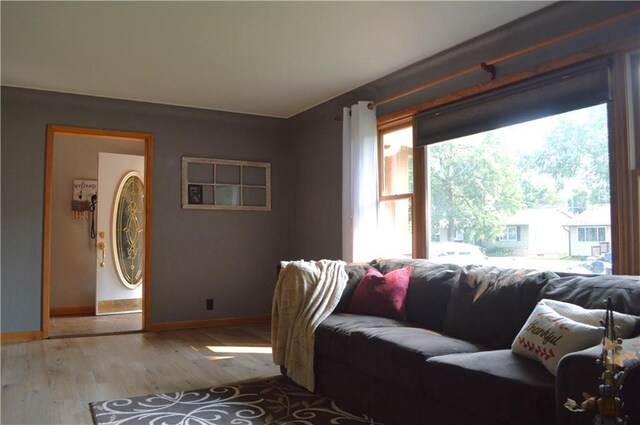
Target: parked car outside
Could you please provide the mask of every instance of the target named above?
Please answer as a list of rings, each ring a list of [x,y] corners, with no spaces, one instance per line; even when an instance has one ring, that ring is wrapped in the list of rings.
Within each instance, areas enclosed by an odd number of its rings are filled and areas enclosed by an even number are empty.
[[[488,258],[482,251],[480,247],[472,244],[455,242],[443,242],[441,243],[431,243],[429,246],[429,260],[439,263],[454,264],[462,266],[472,264],[484,264],[487,262]]]
[[[612,264],[613,263],[612,254],[613,253],[609,252],[603,254],[595,260],[597,260],[605,262]]]
[[[569,268],[570,272],[583,274],[610,275],[612,274],[612,253],[606,253],[595,259],[581,263],[573,267]]]

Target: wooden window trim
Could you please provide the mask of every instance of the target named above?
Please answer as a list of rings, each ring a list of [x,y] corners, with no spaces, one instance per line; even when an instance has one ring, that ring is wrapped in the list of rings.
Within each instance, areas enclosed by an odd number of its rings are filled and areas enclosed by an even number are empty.
[[[629,272],[635,275],[640,275],[640,90],[640,78],[637,73],[640,68],[640,50],[635,50],[627,53],[628,69],[629,74],[628,89],[628,93],[631,97],[629,104],[632,109],[632,114],[627,114],[630,118],[629,127],[632,130],[630,135],[633,139],[629,141],[630,145],[635,147],[635,164],[632,168],[632,205],[630,211],[632,215],[632,221],[631,233],[636,237],[632,240],[635,250],[631,255],[632,268]]]
[[[403,116],[397,119],[392,119],[382,122],[380,117],[378,120],[378,129],[379,133],[382,132],[386,133],[394,131],[403,128],[408,127],[413,125],[413,118],[412,114],[407,116]]]
[[[626,54],[640,48],[640,40],[636,37],[629,37],[565,56],[524,70],[496,78],[488,82],[476,85],[451,93],[381,116],[377,118],[378,129],[411,119],[416,114],[440,106],[455,102],[505,86],[523,81],[533,77],[583,62],[599,58],[610,57],[615,54]]]
[[[379,201],[399,199],[397,196],[413,198],[413,193],[409,193],[388,195],[383,195],[384,187],[383,189],[384,171],[384,158],[383,135],[411,127],[413,119],[408,121],[406,119],[399,122],[397,122],[392,125],[389,125],[378,127],[378,138],[377,142],[378,156],[378,197]]]
[[[640,213],[634,192],[634,170],[637,166],[633,157],[634,147],[630,132],[629,95],[631,94],[628,89],[630,82],[627,78],[627,66],[629,55],[632,51],[617,53],[612,56],[611,77],[611,88],[612,100],[609,104],[609,139],[610,161],[611,199],[611,221],[613,264],[613,273],[618,274],[640,274],[640,264],[638,264],[638,255],[640,255],[640,231],[637,218]]]
[[[607,57],[611,59],[611,88],[612,100],[608,104],[609,140],[610,162],[612,252],[614,252],[613,273],[618,274],[640,274],[640,198],[639,189],[640,161],[635,139],[631,141],[630,126],[635,124],[630,121],[630,82],[627,77],[627,66],[630,55],[636,52],[640,45],[638,38],[629,38],[580,52],[498,79],[436,98],[426,102],[378,118],[379,139],[383,133],[405,126],[409,121],[413,123],[415,141],[415,115],[419,112],[476,95],[502,86],[520,81],[577,63],[600,57]],[[413,222],[413,258],[426,258],[426,248],[428,239],[426,206],[426,149],[414,147],[413,154],[414,165]],[[381,148],[381,141],[379,141],[379,152]]]
[[[383,150],[383,138],[384,134],[411,127],[413,130],[413,140],[415,145],[416,131],[414,117],[412,116],[389,122],[378,126],[378,192],[379,202],[407,199],[411,200],[412,216],[412,258],[426,258],[426,224],[425,185],[424,149],[420,147],[412,149],[413,159],[413,193],[407,193],[388,195],[383,194],[384,159]]]
[[[640,170],[636,170],[633,174],[634,174],[634,191],[633,189],[634,197],[634,228],[636,229],[636,239],[640,238],[640,235],[637,234],[640,230]],[[636,249],[635,254],[632,258],[633,258],[634,267],[630,272],[635,275],[640,275],[640,249]]]
[[[413,193],[405,193],[401,194],[388,195],[380,196],[379,199],[380,202],[386,201],[390,201],[406,199],[413,199],[414,195]]]
[[[427,258],[427,245],[429,238],[427,228],[427,207],[426,202],[427,197],[426,180],[426,147],[414,148],[413,154],[414,188],[414,200],[412,204],[413,221],[414,225],[413,229],[413,258]],[[413,137],[415,142],[417,132],[414,121],[413,130]]]

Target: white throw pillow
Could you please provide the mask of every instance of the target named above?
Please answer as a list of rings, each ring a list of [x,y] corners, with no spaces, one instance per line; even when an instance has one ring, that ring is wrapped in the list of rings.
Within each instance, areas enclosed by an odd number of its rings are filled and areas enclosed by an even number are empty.
[[[569,353],[581,350],[601,343],[603,336],[604,328],[580,323],[565,317],[561,315],[543,303],[539,302],[514,340],[512,346],[512,352],[540,362],[555,376],[558,364],[561,358]]]
[[[604,319],[606,309],[586,309],[580,306],[573,304],[544,298],[541,302],[548,306],[558,313],[577,322],[597,327],[601,326],[600,321]],[[622,313],[614,312],[614,321],[617,331],[617,336],[623,338],[629,338],[633,336],[640,320],[640,317]]]

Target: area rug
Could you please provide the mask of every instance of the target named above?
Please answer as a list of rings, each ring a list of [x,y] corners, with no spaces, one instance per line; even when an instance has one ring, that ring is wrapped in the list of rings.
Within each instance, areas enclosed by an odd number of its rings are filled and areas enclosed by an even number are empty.
[[[225,424],[242,425],[272,424],[277,425],[291,424],[300,425],[326,425],[330,424],[343,425],[359,424],[384,425],[365,415],[355,414],[342,409],[331,399],[309,392],[282,375],[262,380],[198,390],[151,395],[126,399],[109,400],[89,403],[95,425],[168,425],[172,424],[189,425],[221,425]]]

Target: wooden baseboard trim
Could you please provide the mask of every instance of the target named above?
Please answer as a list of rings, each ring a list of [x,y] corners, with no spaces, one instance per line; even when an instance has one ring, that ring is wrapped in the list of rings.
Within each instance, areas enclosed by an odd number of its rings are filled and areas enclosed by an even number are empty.
[[[31,332],[26,332],[4,333],[0,334],[0,342],[2,343],[17,342],[21,342],[39,340],[43,338],[42,331],[29,331]]]
[[[272,316],[268,315],[266,316],[250,316],[236,317],[202,320],[181,321],[177,322],[152,323],[144,330],[155,331],[172,330],[189,329],[211,327],[236,325],[243,324],[269,322]]]
[[[50,316],[70,316],[91,315],[95,315],[95,305],[91,305],[87,306],[81,306],[59,307],[50,307]]]

